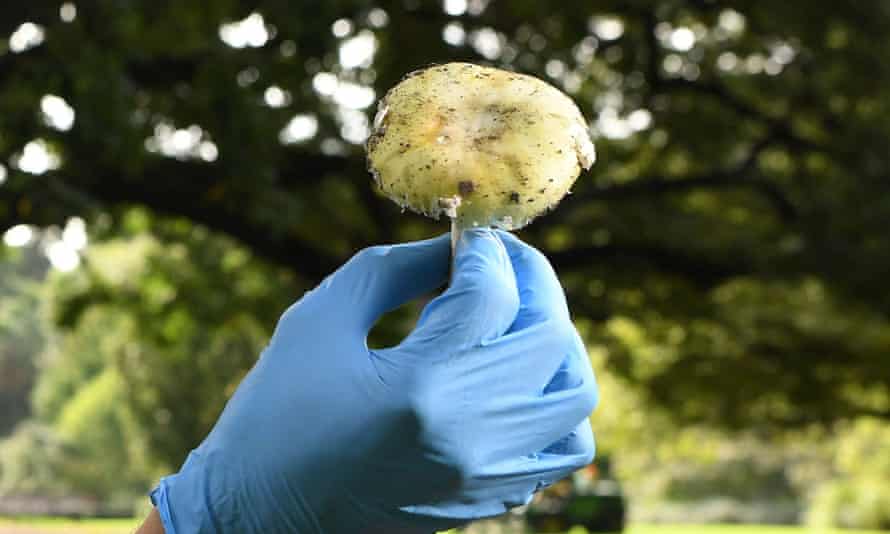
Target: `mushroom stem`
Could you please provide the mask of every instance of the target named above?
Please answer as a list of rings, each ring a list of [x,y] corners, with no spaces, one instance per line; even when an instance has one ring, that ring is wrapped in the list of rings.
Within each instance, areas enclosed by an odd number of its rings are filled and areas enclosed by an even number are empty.
[[[451,240],[451,262],[449,280],[449,286],[453,278],[456,266],[455,264],[458,240],[459,240],[462,229],[458,224],[456,218],[451,218],[450,232]]]
[[[460,234],[462,230],[457,223],[456,218],[452,218],[450,228],[451,240],[452,258],[456,257],[456,249]]]

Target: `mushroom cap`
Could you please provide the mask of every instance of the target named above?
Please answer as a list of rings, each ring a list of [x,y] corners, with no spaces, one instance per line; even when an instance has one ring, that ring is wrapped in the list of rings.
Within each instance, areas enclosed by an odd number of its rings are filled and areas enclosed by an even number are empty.
[[[542,213],[555,207],[566,194],[582,170],[590,168],[596,157],[584,117],[574,102],[558,89],[535,77],[468,63],[449,63],[430,67],[410,73],[379,102],[372,133],[367,144],[368,165],[381,191],[402,207],[436,218],[443,213],[455,219],[457,227],[492,226],[507,229],[520,228]]]

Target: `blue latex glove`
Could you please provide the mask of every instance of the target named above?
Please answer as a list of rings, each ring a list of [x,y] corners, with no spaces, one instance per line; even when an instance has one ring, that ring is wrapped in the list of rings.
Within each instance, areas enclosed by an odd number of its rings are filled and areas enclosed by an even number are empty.
[[[448,236],[402,245],[375,247],[362,251],[284,313],[266,350],[232,397],[213,430],[175,475],[164,478],[151,494],[168,534],[221,533],[430,534],[527,503],[532,494],[591,461],[595,447],[587,418],[598,400],[595,380],[583,345],[570,320],[562,290],[546,258],[508,233],[472,229],[459,239],[450,288],[426,306],[414,331],[397,347],[370,351],[365,343],[368,331],[382,314],[443,284],[448,279],[450,248]]]

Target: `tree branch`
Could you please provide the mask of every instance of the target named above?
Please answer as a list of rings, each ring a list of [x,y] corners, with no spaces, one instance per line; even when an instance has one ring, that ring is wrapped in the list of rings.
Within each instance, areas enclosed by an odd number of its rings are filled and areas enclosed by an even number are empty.
[[[570,199],[571,203],[579,206],[586,202],[604,200],[624,199],[686,193],[693,190],[710,189],[753,189],[764,195],[770,202],[783,220],[790,220],[796,217],[796,209],[777,186],[766,180],[759,178],[738,179],[733,172],[716,172],[682,179],[672,179],[662,176],[649,176],[623,184],[598,187],[579,193]]]
[[[793,147],[815,150],[823,150],[826,148],[817,143],[806,139],[796,134],[790,125],[784,118],[776,117],[765,112],[734,94],[725,86],[717,82],[691,81],[679,78],[672,78],[666,79],[660,77],[653,88],[671,91],[686,91],[713,97],[718,100],[741,117],[752,118],[764,124],[773,134],[776,139],[784,142]]]
[[[570,198],[569,202],[577,208],[561,210],[557,220],[563,220],[586,203],[592,201],[622,199],[657,196],[668,194],[679,194],[702,189],[752,189],[762,194],[771,204],[783,221],[794,220],[797,216],[797,210],[778,186],[762,177],[756,175],[754,168],[758,157],[772,142],[772,136],[768,135],[756,143],[750,150],[747,156],[738,164],[728,169],[714,171],[680,179],[676,179],[658,175],[643,177],[630,182],[598,187],[582,191]]]
[[[715,80],[697,80],[693,81],[682,78],[666,78],[661,71],[661,48],[655,35],[655,30],[658,20],[652,9],[635,10],[637,16],[641,19],[644,31],[643,42],[646,50],[645,71],[651,90],[649,95],[660,92],[679,92],[686,91],[713,97],[742,117],[751,118],[763,123],[775,139],[796,147],[821,150],[827,148],[801,137],[794,132],[786,117],[776,117],[762,110],[735,94],[726,86]],[[716,7],[705,2],[696,1],[692,3],[701,11],[712,10]]]
[[[705,287],[711,287],[729,278],[754,273],[754,267],[748,260],[737,258],[731,262],[721,263],[708,258],[696,257],[680,251],[670,249],[654,244],[611,244],[572,249],[548,254],[557,271],[588,268],[592,262],[606,260],[614,261],[619,260],[627,264],[651,268],[655,270],[682,275],[688,278],[696,284]]]
[[[237,239],[265,258],[290,267],[309,278],[320,279],[335,269],[340,259],[284,231],[276,232],[246,216],[242,206],[231,207],[208,200],[207,193],[216,182],[217,167],[213,165],[178,161],[160,158],[145,167],[138,178],[123,176],[116,170],[93,170],[88,181],[81,180],[64,169],[38,177],[26,177],[14,172],[10,179],[11,184],[18,187],[0,187],[0,205],[8,208],[0,211],[0,229],[20,223],[29,223],[39,225],[62,224],[67,216],[82,215],[91,204],[101,208],[119,208],[131,205],[142,205],[159,214],[181,216]],[[31,208],[21,210],[23,203]]]

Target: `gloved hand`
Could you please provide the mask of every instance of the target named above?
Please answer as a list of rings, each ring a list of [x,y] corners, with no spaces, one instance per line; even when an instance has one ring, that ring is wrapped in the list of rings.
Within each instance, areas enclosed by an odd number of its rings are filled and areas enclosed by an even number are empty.
[[[597,402],[597,386],[583,345],[571,323],[561,287],[545,257],[510,234],[488,230],[470,230],[459,239],[451,286],[426,306],[416,327],[398,347],[369,351],[365,336],[380,315],[443,284],[448,277],[450,249],[448,236],[407,244],[373,247],[359,253],[284,313],[267,348],[230,400],[213,430],[175,475],[164,478],[151,494],[168,534],[220,533],[431,534],[526,503],[534,492],[590,462],[595,447],[587,418]]]

